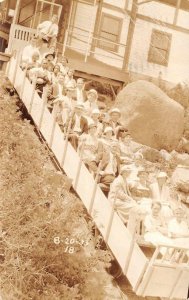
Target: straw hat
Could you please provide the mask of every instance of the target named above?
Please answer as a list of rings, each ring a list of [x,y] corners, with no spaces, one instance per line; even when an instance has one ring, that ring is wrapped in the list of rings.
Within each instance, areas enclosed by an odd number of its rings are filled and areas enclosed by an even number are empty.
[[[96,108],[92,110],[91,114],[100,114],[100,110],[97,108]]]
[[[114,108],[110,110],[109,115],[111,115],[113,113],[119,113],[117,114],[121,115],[121,113],[119,109],[118,108]]]
[[[159,172],[159,175],[158,173],[157,178],[167,178],[168,177],[166,172]]]
[[[107,126],[104,131],[104,133],[111,132],[109,131],[113,132],[113,128],[109,126]]]
[[[131,165],[123,165],[125,166],[121,167],[120,172],[120,174],[123,174],[125,172],[132,172],[133,170],[133,165],[129,164]]]

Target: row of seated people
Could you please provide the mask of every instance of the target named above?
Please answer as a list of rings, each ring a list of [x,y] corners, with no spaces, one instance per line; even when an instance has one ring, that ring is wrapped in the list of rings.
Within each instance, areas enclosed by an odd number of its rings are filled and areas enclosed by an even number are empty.
[[[92,89],[86,92],[85,85],[83,78],[74,79],[74,70],[68,67],[68,60],[64,57],[57,58],[54,50],[45,54],[43,59],[37,46],[38,39],[34,38],[30,46],[33,50],[28,52],[29,56],[26,60],[26,55],[27,51],[23,51],[21,64],[31,82],[36,81],[36,88],[41,96],[45,88],[48,90],[48,104],[56,121],[57,121],[75,149],[79,154],[89,170],[98,180],[99,184],[108,196],[109,201],[114,205],[115,209],[125,224],[131,223],[133,216],[142,215],[152,219],[154,207],[158,206],[158,200],[160,204],[161,215],[167,227],[169,221],[173,220],[174,214],[172,207],[176,204],[172,199],[169,187],[167,183],[168,179],[167,175],[163,172],[159,173],[153,184],[149,184],[149,173],[142,167],[143,155],[138,147],[135,151],[131,151],[130,145],[133,141],[128,131],[120,121],[121,117],[121,112],[117,107],[105,112],[100,110],[98,99],[98,94],[96,90]],[[154,238],[158,235],[146,225],[146,230],[145,239],[155,244],[154,239],[149,238],[151,232]],[[165,238],[170,240],[170,236]],[[150,223],[146,220],[145,224]]]

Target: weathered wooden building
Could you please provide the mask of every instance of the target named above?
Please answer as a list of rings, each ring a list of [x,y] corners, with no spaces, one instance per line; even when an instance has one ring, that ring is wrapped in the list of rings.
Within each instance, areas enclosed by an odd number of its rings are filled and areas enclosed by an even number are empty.
[[[59,38],[59,49],[69,57],[72,64],[77,70],[81,72],[112,79],[113,81],[122,82],[127,81],[128,77],[128,73],[136,77],[144,76],[148,76],[157,78],[161,73],[162,78],[170,82],[176,82],[185,80],[188,76],[189,54],[188,50],[189,46],[189,2],[186,0],[161,0],[157,1],[145,0],[67,0],[54,0],[50,1],[38,0],[34,1],[26,0],[12,1],[14,0],[5,0],[7,7],[7,19],[9,23],[12,15],[12,22],[20,25],[19,30],[29,30],[30,27],[33,32],[39,22],[49,18],[52,13],[58,13],[60,16],[59,25],[60,29]],[[12,32],[14,37],[14,29],[16,25],[12,25]]]

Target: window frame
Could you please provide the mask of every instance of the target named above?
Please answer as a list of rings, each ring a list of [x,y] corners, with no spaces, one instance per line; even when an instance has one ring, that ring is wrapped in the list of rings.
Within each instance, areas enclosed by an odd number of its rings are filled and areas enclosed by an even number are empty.
[[[119,17],[103,12],[101,16],[100,24],[98,32],[98,38],[97,47],[103,50],[113,52],[113,53],[117,53],[119,50],[119,45],[111,44],[115,47],[114,48],[113,50],[112,47],[107,45],[105,46],[103,46],[100,44],[102,40],[105,44],[106,42],[109,43],[109,42],[111,43],[112,41],[105,38],[101,37],[101,32],[103,32],[102,27],[104,18],[107,17],[111,18],[113,20],[117,20],[119,23],[118,28],[118,36],[117,34],[115,43],[120,43],[121,32],[122,30],[123,23],[123,19]]]
[[[172,34],[170,33],[155,29],[153,29],[151,35],[149,48],[148,53],[148,62],[153,63],[159,65],[166,66],[166,67],[168,66],[170,53],[171,47],[172,38]],[[158,35],[159,33],[163,35],[168,37],[169,39],[168,48],[167,50],[153,46],[153,42],[152,44],[153,39],[153,35],[157,33]],[[157,50],[162,50],[166,51],[165,62],[163,62],[161,63],[156,61],[152,59],[152,55],[151,53],[153,50],[154,47]]]

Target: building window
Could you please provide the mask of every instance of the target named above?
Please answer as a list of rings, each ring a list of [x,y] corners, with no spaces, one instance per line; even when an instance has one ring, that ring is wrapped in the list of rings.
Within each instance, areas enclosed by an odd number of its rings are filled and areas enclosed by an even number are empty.
[[[171,44],[172,35],[168,33],[166,33],[162,31],[157,30],[153,30],[152,33],[151,37],[151,41],[148,56],[148,62],[149,62],[165,66],[169,65],[168,64],[168,62]]]
[[[98,40],[98,47],[102,48],[102,49],[111,51],[116,52],[118,51],[119,46],[110,42],[119,43],[121,30],[122,28],[122,19],[113,16],[108,14],[102,14],[102,16],[100,25],[99,36],[97,37],[101,40]]]

